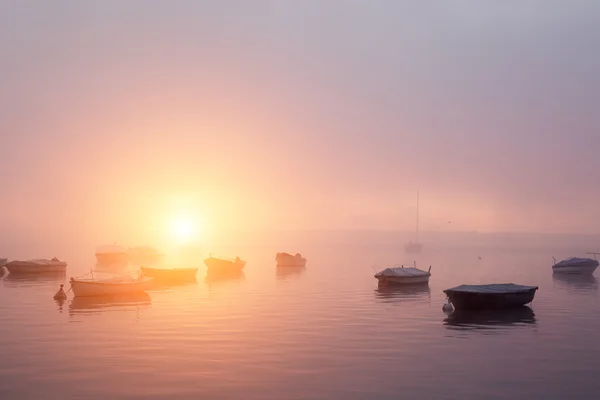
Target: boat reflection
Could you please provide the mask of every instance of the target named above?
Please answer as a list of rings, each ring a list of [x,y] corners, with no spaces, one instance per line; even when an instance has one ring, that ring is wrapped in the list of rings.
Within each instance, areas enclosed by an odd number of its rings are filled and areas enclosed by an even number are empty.
[[[598,281],[593,275],[589,274],[584,275],[572,274],[563,274],[557,273],[553,274],[553,279],[554,283],[560,286],[569,290],[585,292],[588,291],[598,291]]]
[[[376,298],[385,302],[396,302],[401,300],[430,298],[430,289],[428,283],[421,284],[399,285],[391,285],[379,284],[375,292]]]
[[[10,287],[35,286],[50,284],[54,285],[66,281],[66,272],[46,272],[44,273],[10,273],[2,278],[6,281],[6,285]]]
[[[245,273],[241,270],[234,270],[230,271],[222,271],[214,272],[216,271],[207,272],[205,279],[205,281],[208,285],[228,282],[243,281],[245,278]]]
[[[76,297],[69,303],[69,314],[72,316],[82,314],[94,314],[109,311],[118,311],[139,310],[140,307],[148,307],[151,303],[151,299],[149,295],[144,292],[121,295],[86,297]]]
[[[444,324],[448,329],[459,330],[492,330],[504,327],[519,326],[536,325],[536,320],[535,315],[532,309],[526,306],[516,307],[516,308],[492,310],[456,310],[444,320]]]
[[[306,267],[302,266],[303,267],[289,266],[276,266],[276,278],[279,280],[286,280],[290,278],[299,278],[305,273]]]

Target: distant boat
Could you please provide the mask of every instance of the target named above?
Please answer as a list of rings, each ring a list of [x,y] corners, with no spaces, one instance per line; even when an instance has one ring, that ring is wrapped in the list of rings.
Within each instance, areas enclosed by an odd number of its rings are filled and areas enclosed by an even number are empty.
[[[552,267],[554,273],[575,274],[593,274],[595,270],[599,265],[599,263],[596,259],[588,258],[571,257],[554,264]],[[597,253],[588,253],[593,254],[595,258]]]
[[[214,271],[215,272],[221,272],[240,271],[245,267],[246,262],[237,257],[233,260],[209,256],[209,258],[205,259],[204,262],[206,264],[208,272]]]
[[[538,287],[536,286],[527,286],[508,283],[506,284],[468,285],[461,285],[444,291],[452,304],[457,310],[478,309],[493,309],[519,307],[532,302]]]
[[[127,251],[124,247],[117,245],[107,245],[105,246],[101,246],[97,248],[95,254],[97,261],[101,264],[117,264],[127,262],[129,261],[129,255]]]
[[[380,284],[387,285],[396,284],[400,285],[415,284],[423,284],[428,283],[431,273],[430,274],[431,266],[427,272],[414,267],[410,267],[406,268],[402,267],[387,268],[375,274],[374,277],[378,280]]]
[[[66,271],[67,263],[59,260],[55,257],[49,260],[47,259],[33,259],[24,261],[14,260],[4,265],[12,274],[19,273],[65,273]]]
[[[127,252],[130,261],[152,262],[156,262],[160,260],[163,256],[163,254],[155,248],[151,246],[135,246],[137,247],[132,247],[127,250]]]
[[[284,252],[280,252],[276,254],[275,259],[278,267],[305,267],[306,263],[306,258],[302,257],[301,253],[297,253],[293,255]]]
[[[101,280],[87,279],[82,279],[70,278],[71,289],[76,297],[99,296],[108,296],[130,294],[144,292],[149,289],[153,278],[141,276],[137,278],[127,277],[119,277]]]
[[[183,282],[191,281],[195,280],[198,268],[175,268],[171,269],[165,268],[151,268],[142,266],[141,269],[142,273],[144,276],[153,278],[157,281],[164,282],[185,281]]]
[[[419,243],[419,193],[417,190],[417,206],[416,219],[416,223],[415,242],[411,241],[407,244],[404,247],[406,252],[409,253],[421,253],[423,247],[421,243]]]

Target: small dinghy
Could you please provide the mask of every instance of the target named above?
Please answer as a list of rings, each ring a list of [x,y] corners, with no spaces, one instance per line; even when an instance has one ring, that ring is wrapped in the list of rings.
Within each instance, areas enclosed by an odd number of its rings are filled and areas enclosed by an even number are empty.
[[[278,267],[305,267],[306,263],[306,258],[302,257],[301,253],[297,253],[293,255],[284,252],[280,252],[276,254],[275,259]]]
[[[429,281],[431,266],[427,272],[414,267],[410,267],[406,268],[402,267],[387,268],[375,274],[374,277],[378,280],[380,284],[387,285],[425,284]]]
[[[218,258],[211,256],[203,261],[207,267],[207,272],[226,272],[241,271],[244,267],[246,262],[237,257],[233,260],[228,259]]]
[[[76,297],[99,296],[104,296],[123,295],[144,292],[149,289],[153,278],[141,276],[135,278],[128,276],[123,276],[114,278],[98,280],[90,279],[82,279],[70,278],[71,289]]]
[[[532,302],[536,291],[538,290],[538,286],[527,286],[509,283],[505,284],[469,285],[461,285],[444,291],[452,304],[457,310],[480,309],[494,309],[518,307]]]
[[[170,269],[164,268],[151,268],[142,266],[141,269],[142,275],[148,277],[153,278],[157,281],[166,282],[186,282],[195,280],[198,268],[174,268]]]
[[[24,273],[32,274],[35,273],[65,273],[66,271],[67,263],[59,260],[55,257],[49,260],[47,259],[34,259],[23,261],[16,260],[8,263],[5,266],[11,274]]]
[[[571,257],[554,264],[552,267],[554,273],[575,274],[592,274],[599,265],[599,262],[595,259],[589,258]],[[591,253],[595,256],[596,253]]]

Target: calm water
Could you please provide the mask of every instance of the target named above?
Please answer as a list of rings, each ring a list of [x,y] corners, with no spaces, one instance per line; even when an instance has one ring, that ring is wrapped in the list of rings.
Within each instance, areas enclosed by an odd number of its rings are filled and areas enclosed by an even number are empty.
[[[539,245],[470,249],[466,246],[429,246],[416,259],[419,267],[433,266],[429,287],[379,290],[372,269],[411,261],[392,240],[376,244],[339,240],[327,242],[307,238],[301,248],[258,245],[223,248],[248,260],[244,275],[207,281],[202,264],[195,284],[157,288],[142,296],[105,301],[98,299],[69,299],[60,305],[51,298],[65,278],[21,279],[14,275],[0,283],[0,399],[162,399],[233,398],[256,399],[395,399],[399,398],[456,399],[473,398],[510,399],[597,399],[600,388],[600,308],[597,279],[558,279],[551,274],[551,256],[581,255],[586,249],[564,249],[556,253]],[[447,317],[441,309],[445,299],[442,289],[464,283],[483,283],[510,282],[540,286],[530,311]],[[276,250],[302,251],[309,260],[305,270],[276,271],[273,258]],[[79,249],[71,255],[57,255],[69,262],[67,277],[84,273],[96,267],[92,249]]]

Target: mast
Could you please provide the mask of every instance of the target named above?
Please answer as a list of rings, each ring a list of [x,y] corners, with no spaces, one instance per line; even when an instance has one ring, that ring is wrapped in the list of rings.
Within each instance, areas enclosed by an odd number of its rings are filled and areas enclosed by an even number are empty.
[[[417,206],[416,225],[416,243],[419,243],[419,191],[417,191]]]

